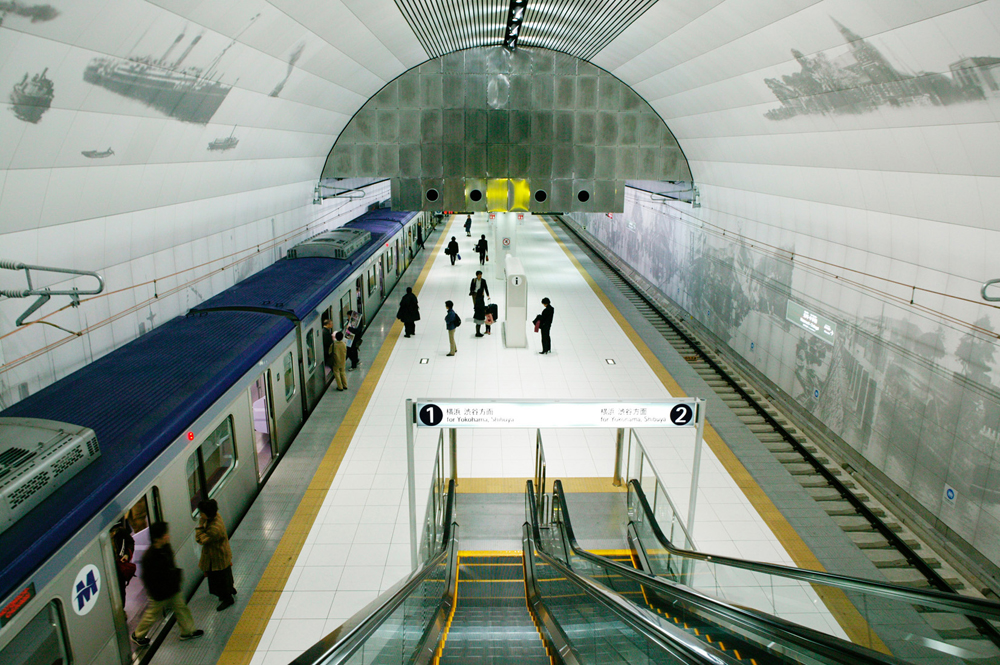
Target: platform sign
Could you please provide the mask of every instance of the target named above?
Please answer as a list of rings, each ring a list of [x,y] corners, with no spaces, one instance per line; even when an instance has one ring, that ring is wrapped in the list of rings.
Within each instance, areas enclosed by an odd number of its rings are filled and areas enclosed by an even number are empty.
[[[833,345],[836,331],[836,323],[814,312],[809,310],[789,299],[786,305],[786,320],[800,327],[829,344]]]
[[[524,400],[488,401],[439,399],[416,400],[416,426],[424,428],[454,428],[477,427],[512,428],[591,428],[696,427],[698,403],[694,400],[668,400],[657,402],[628,402],[600,401],[588,402],[530,401]]]

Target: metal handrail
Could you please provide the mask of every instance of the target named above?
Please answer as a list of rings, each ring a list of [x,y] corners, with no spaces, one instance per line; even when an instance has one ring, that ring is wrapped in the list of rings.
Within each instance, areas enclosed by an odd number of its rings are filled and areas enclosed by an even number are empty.
[[[631,445],[633,438],[638,445],[639,450],[643,457],[642,465],[648,463],[659,486],[664,488],[663,495],[667,500],[670,507],[674,514],[687,542],[693,546],[694,542],[680,513],[677,509],[665,487],[660,474],[651,457],[642,443],[638,433],[634,430],[630,430],[629,447],[629,465],[626,470],[626,475],[631,475]],[[639,469],[640,479],[642,474]]]
[[[981,295],[983,299],[989,302],[1000,302],[1000,297],[993,297],[987,296],[986,291],[988,287],[995,284],[1000,283],[1000,278],[988,280],[984,283],[981,288]]]
[[[539,515],[544,516],[544,504],[546,481],[547,467],[543,443],[540,428],[536,432],[535,482],[534,487],[538,489],[536,500],[537,504],[536,509]]]
[[[554,501],[562,506],[563,527],[575,555],[632,580],[658,593],[694,606],[701,612],[714,618],[732,623],[757,635],[762,635],[785,644],[807,649],[820,656],[850,663],[899,664],[905,662],[895,658],[831,636],[825,633],[749,608],[735,605],[703,594],[696,590],[629,567],[582,549],[576,540],[561,483],[558,479],[553,484]],[[635,529],[631,522],[628,528]]]
[[[714,564],[725,565],[797,580],[839,588],[845,590],[862,592],[898,600],[905,600],[917,605],[953,610],[993,620],[1000,619],[1000,602],[933,590],[914,589],[876,581],[805,569],[707,554],[674,547],[662,532],[652,512],[639,482],[633,479],[628,484],[634,490],[658,544],[671,554]]]
[[[573,648],[568,637],[542,600],[538,587],[534,564],[534,559],[531,555],[531,541],[528,523],[523,523],[522,528],[522,552],[526,597],[529,611],[533,614],[547,647],[554,653],[563,665],[580,665],[580,658],[578,652]],[[529,501],[534,500],[529,497]]]
[[[455,600],[455,588],[454,579],[457,574],[457,542],[458,524],[453,521],[455,496],[454,481],[450,481],[445,513],[445,527],[442,540],[442,550],[421,569],[408,578],[397,583],[333,631],[292,661],[291,665],[338,665],[347,661],[414,591],[427,578],[444,562],[448,560],[448,568],[445,579],[445,589],[440,606],[425,632],[417,653],[414,657],[415,662],[430,662]]]
[[[687,633],[649,612],[642,610],[632,603],[588,578],[577,573],[568,566],[549,554],[542,546],[538,517],[533,500],[526,500],[528,519],[523,526],[524,532],[530,536],[525,544],[525,553],[538,557],[593,599],[613,613],[655,645],[668,652],[682,663],[705,665],[709,664],[718,665],[727,664],[736,665],[739,661],[727,653],[708,646]],[[534,498],[534,489],[531,480],[526,480],[526,497]]]

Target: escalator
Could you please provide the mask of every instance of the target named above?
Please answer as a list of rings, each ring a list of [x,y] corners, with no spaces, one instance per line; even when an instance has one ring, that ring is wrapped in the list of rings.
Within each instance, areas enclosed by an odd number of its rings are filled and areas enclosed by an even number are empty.
[[[552,494],[539,504],[550,506],[549,532],[541,539],[567,566],[685,629],[698,638],[758,663],[790,658],[804,662],[788,650],[841,647],[842,653],[886,658],[885,662],[938,663],[947,664],[1000,662],[995,630],[1000,624],[1000,603],[935,591],[914,589],[818,572],[699,553],[674,547],[659,528],[655,508],[651,508],[638,480],[628,483],[629,530],[629,557],[597,557],[579,547],[575,537],[561,484],[555,481]],[[753,619],[768,617],[772,627],[760,632]]]

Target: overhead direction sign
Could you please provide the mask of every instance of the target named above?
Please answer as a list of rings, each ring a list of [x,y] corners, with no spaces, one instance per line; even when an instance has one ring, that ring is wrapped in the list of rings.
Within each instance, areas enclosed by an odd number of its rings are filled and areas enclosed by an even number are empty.
[[[612,401],[572,402],[516,400],[492,401],[484,400],[423,399],[416,401],[415,419],[417,427],[434,428],[489,427],[504,428],[547,428],[628,427],[632,428],[651,427],[697,427],[698,400],[694,399],[639,402]]]

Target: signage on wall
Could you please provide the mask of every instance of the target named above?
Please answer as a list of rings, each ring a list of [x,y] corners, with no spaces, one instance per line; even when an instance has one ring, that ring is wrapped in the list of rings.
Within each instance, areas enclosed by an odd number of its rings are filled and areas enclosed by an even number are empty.
[[[946,504],[953,507],[955,504],[957,497],[957,493],[955,489],[949,485],[945,483],[944,490],[944,499]]]
[[[482,401],[446,400],[416,400],[416,423],[418,427],[436,428],[487,427],[511,428],[566,427],[631,427],[696,427],[698,403],[694,400],[677,400],[657,402],[579,402],[539,401]]]
[[[836,323],[814,312],[809,310],[789,299],[786,305],[786,320],[798,326],[829,344],[833,345],[836,332]]]
[[[35,597],[35,588],[33,582],[18,593],[0,612],[0,628],[8,624],[20,610],[27,605],[30,600]]]
[[[88,614],[97,603],[101,589],[101,578],[99,569],[94,564],[88,564],[81,569],[75,579],[71,593],[72,599],[71,603],[76,614],[82,616]]]
[[[503,247],[510,247],[511,243],[511,239],[509,237],[505,237],[502,239],[502,243]]]

